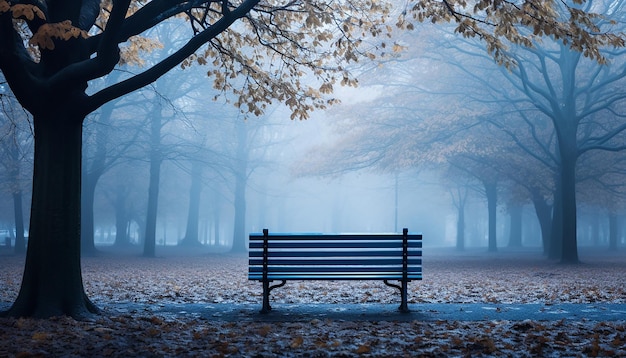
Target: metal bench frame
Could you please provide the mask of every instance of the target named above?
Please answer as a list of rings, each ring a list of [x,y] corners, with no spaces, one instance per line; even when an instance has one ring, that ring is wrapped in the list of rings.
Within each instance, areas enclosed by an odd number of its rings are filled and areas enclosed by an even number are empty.
[[[382,280],[388,286],[399,289],[401,297],[400,311],[409,312],[407,301],[407,283],[413,280],[422,280],[422,235],[409,232],[405,227],[402,234],[351,234],[271,233],[265,228],[262,233],[250,233],[248,280],[257,280],[263,284],[263,304],[261,312],[266,313],[271,310],[270,301],[271,291],[285,285],[288,280]],[[278,285],[269,285],[274,281],[282,281]],[[393,284],[388,281],[399,281],[399,284]]]

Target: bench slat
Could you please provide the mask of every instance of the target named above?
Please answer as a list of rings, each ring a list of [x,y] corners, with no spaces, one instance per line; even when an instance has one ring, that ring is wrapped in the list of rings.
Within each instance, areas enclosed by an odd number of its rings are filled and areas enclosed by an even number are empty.
[[[276,241],[268,240],[269,248],[301,248],[305,249],[310,248],[369,248],[373,249],[380,248],[402,248],[402,240],[371,241],[339,241],[335,240],[327,242],[328,241],[311,241],[307,240],[293,241]],[[263,241],[250,241],[249,246],[250,249],[263,249]],[[421,241],[408,241],[408,248],[413,248],[422,249],[422,242]]]
[[[402,267],[392,266],[353,266],[349,267],[343,266],[325,266],[321,267],[311,266],[276,266],[274,267],[269,267],[269,272],[282,272],[280,273],[289,272],[293,273],[312,272],[325,272],[323,273],[332,272],[387,272],[402,273]],[[262,273],[264,268],[261,266],[253,266],[249,268],[249,274]],[[414,273],[421,272],[421,266],[407,266],[407,273]]]
[[[342,280],[403,280],[403,276],[400,274],[392,275],[394,274],[365,274],[361,275],[355,274],[338,274],[329,275],[321,274],[268,274],[268,280]],[[422,280],[422,275],[420,274],[407,275],[407,280]],[[249,276],[249,280],[254,280],[263,281],[263,275],[256,275],[254,276]]]
[[[388,240],[390,241],[312,241],[268,241],[268,248],[273,249],[295,249],[302,248],[300,249],[339,248],[354,248],[352,249],[361,248],[365,249],[372,248],[370,249],[385,248],[402,248],[402,241],[393,240],[395,241]],[[263,242],[259,241],[260,242],[250,242],[249,247],[251,249],[263,249]],[[409,241],[409,247],[419,247],[417,246],[412,246]]]
[[[310,251],[300,250],[292,251],[288,250],[274,251],[268,251],[268,257],[347,257],[345,256],[354,257],[396,257],[401,254],[402,250],[399,248],[395,250],[374,250],[352,251]],[[249,251],[249,257],[254,258],[263,258],[263,251],[259,250]],[[421,250],[408,250],[408,256],[422,256]]]
[[[403,263],[402,258],[376,259],[363,259],[357,258],[353,259],[349,258],[339,259],[303,259],[296,258],[292,259],[268,259],[268,265],[281,265],[304,266],[327,265],[343,266],[356,265],[366,266],[379,265],[397,265],[401,266]],[[250,259],[248,264],[262,266],[263,264],[263,259]],[[407,260],[409,265],[421,265],[421,259],[414,259],[412,258]]]
[[[397,240],[398,238],[402,239],[403,235],[395,233],[347,233],[343,234],[321,233],[271,233],[267,236],[269,240],[306,240],[306,239],[318,241],[325,240],[378,240],[376,241],[385,240]],[[258,240],[262,241],[264,237],[263,233],[249,233],[249,239],[253,241]],[[409,240],[421,240],[421,234],[408,234],[407,236]]]

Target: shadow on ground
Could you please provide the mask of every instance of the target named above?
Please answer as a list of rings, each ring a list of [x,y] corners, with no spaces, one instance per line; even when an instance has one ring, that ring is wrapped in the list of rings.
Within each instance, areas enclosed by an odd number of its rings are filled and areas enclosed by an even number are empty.
[[[519,321],[523,320],[556,321],[561,320],[616,321],[626,319],[626,304],[561,304],[553,305],[531,304],[412,304],[409,313],[401,313],[395,305],[367,304],[274,304],[271,312],[266,314],[259,313],[260,305],[244,304],[160,304],[108,303],[101,305],[105,314],[119,314],[160,315],[180,317],[184,316],[212,320],[236,322],[244,321],[265,322],[307,322],[315,319],[322,320],[326,319],[342,321],[366,321],[370,322],[387,321],[477,321],[500,320]]]

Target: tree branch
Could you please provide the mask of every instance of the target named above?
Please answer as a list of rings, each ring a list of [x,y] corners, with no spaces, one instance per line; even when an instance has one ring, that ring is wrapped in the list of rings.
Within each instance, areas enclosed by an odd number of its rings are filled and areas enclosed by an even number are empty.
[[[109,101],[136,90],[153,82],[161,76],[179,64],[203,45],[227,29],[233,23],[240,18],[244,17],[260,0],[246,0],[234,10],[231,10],[228,17],[223,17],[205,30],[192,38],[183,46],[178,50],[151,68],[133,77],[104,89],[91,96],[86,109],[87,114]]]

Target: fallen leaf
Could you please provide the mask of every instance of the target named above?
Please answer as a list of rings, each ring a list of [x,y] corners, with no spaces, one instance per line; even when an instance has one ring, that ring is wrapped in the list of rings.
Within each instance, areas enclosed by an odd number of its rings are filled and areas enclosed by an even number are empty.
[[[290,348],[298,348],[302,345],[304,341],[303,337],[299,336],[293,339],[290,346],[292,347]]]

